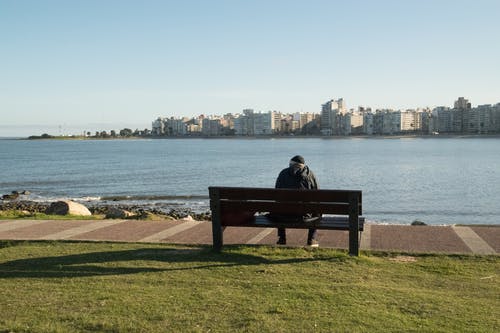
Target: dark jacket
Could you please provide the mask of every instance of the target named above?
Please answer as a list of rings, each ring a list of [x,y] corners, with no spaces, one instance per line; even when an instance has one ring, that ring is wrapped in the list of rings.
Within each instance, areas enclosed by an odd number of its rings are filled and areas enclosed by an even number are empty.
[[[314,173],[307,167],[309,166],[304,166],[304,168],[298,170],[291,167],[286,168],[281,171],[276,181],[275,188],[286,188],[309,189],[318,189],[318,185]]]
[[[281,171],[276,181],[275,188],[283,188],[306,189],[318,189],[318,185],[313,172],[305,165],[303,169],[298,169],[291,167],[286,168]],[[290,215],[272,213],[268,215],[272,219],[282,222],[306,222],[310,223],[318,220],[321,216],[309,213],[302,216]]]

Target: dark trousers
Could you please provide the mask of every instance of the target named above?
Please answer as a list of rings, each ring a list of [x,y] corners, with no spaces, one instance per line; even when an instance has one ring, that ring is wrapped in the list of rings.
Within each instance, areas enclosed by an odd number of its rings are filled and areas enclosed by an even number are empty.
[[[309,229],[308,230],[308,241],[310,241],[314,239],[316,239],[317,234],[317,230],[312,228],[311,228]],[[277,228],[278,232],[278,237],[282,239],[286,239],[286,229],[284,228]]]

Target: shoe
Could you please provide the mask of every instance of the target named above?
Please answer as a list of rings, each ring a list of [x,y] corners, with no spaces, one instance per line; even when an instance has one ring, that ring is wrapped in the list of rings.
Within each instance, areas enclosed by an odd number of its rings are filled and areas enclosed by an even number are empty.
[[[276,244],[281,245],[286,245],[286,240],[287,239],[283,238],[280,237],[277,242]]]
[[[308,240],[307,245],[311,247],[315,247],[313,248],[319,247],[319,242],[315,239],[311,239],[313,240]]]

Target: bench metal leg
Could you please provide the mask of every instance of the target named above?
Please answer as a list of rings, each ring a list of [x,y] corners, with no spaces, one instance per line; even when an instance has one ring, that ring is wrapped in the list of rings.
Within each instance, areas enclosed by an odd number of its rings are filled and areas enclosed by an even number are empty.
[[[358,232],[354,231],[351,229],[349,231],[349,255],[354,256],[359,256],[359,239]]]
[[[212,220],[213,243],[213,249],[218,252],[220,252],[222,248],[223,244],[223,234],[224,228],[219,224],[221,223],[215,223]]]
[[[215,188],[209,188],[210,203],[212,214],[212,222],[213,244],[213,249],[218,252],[220,252],[222,248],[223,244],[223,233],[224,229],[221,224],[220,203],[220,198],[219,189]]]
[[[357,195],[351,195],[349,199],[349,255],[354,256],[359,256],[359,206],[358,208],[359,202]]]

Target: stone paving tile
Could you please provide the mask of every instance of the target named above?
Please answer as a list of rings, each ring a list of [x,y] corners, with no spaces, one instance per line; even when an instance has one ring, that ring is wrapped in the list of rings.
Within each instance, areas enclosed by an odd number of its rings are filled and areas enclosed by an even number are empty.
[[[37,224],[41,224],[49,221],[28,220],[12,220],[10,221],[4,221],[4,223],[0,224],[0,233],[6,232],[9,231],[20,228],[30,227]]]
[[[203,244],[212,245],[212,226],[210,222],[202,222],[200,225],[167,238],[161,241],[167,242],[187,244]],[[264,228],[240,227],[227,227],[223,234],[224,244],[245,244],[259,233]]]
[[[348,248],[348,239],[347,232],[342,231],[324,230],[318,230],[318,236],[320,247],[335,248]],[[302,247],[307,245],[307,236],[308,232],[307,229],[286,229],[287,241],[287,246],[297,246]],[[276,228],[258,244],[275,245],[278,239],[277,233]]]
[[[11,222],[13,220],[0,220],[0,226],[2,224]]]
[[[498,253],[500,253],[500,227],[493,227],[473,226],[469,226],[472,230],[486,242],[491,247]]]
[[[276,233],[276,229],[274,228],[262,228],[262,231],[261,231],[256,235],[247,241],[246,244],[254,244],[252,245],[258,244],[266,237],[272,233]]]
[[[477,234],[469,227],[461,226],[454,226],[453,229],[455,232],[469,248],[473,253],[482,254],[494,254],[495,250],[489,246],[487,242],[486,242]]]
[[[224,233],[224,244],[246,244],[253,238],[259,234],[265,228],[261,228],[245,227],[244,228],[238,227],[227,227]],[[262,242],[254,243],[256,244],[261,244]],[[245,229],[241,231],[237,229]],[[264,237],[264,239],[266,238],[268,237]]]
[[[179,224],[168,228],[164,230],[154,234],[148,236],[144,238],[139,240],[139,242],[151,242],[155,243],[160,242],[164,239],[174,236],[183,231],[188,230],[200,225],[200,222],[194,221],[186,221]]]
[[[123,241],[129,241],[133,242],[171,227],[183,223],[180,221],[137,221],[131,220],[122,223],[74,236],[68,239],[79,240],[90,240]]]
[[[47,221],[39,224],[18,228],[4,232],[0,232],[0,239],[24,239],[29,240],[38,239],[44,236],[67,230],[73,228],[79,227],[87,224],[96,222],[97,221],[79,220],[80,221],[74,220],[56,220],[52,221]],[[23,220],[16,220],[22,225]]]
[[[317,237],[321,247],[326,248],[335,248],[348,249],[348,231],[328,230],[318,230]],[[287,229],[287,246],[307,246],[307,240],[308,230],[294,229]],[[267,240],[272,244],[275,244],[278,238],[277,236],[277,232],[273,232]]]
[[[376,250],[393,250],[409,252],[426,252],[449,253],[471,253],[471,251],[467,246],[454,231],[452,227],[432,226],[400,226],[372,225],[371,249]]]
[[[163,239],[162,242],[170,243],[189,244],[212,244],[212,227],[211,223],[207,222],[201,222],[199,225],[189,229],[176,234],[176,235]]]

